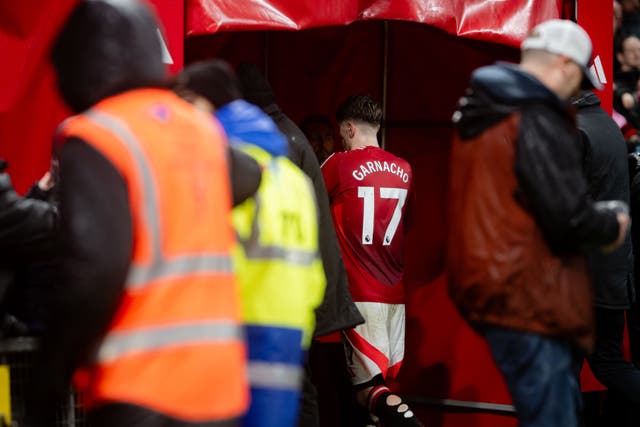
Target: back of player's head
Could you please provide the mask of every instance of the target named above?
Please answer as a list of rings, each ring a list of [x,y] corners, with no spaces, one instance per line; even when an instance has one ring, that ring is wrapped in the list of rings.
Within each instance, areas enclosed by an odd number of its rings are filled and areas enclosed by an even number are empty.
[[[376,127],[380,125],[382,120],[382,109],[380,104],[367,95],[357,94],[349,96],[339,107],[336,114],[337,123],[340,123],[349,120],[364,122]]]
[[[218,109],[231,102],[242,98],[242,94],[239,82],[232,68],[226,61],[218,59],[193,63],[186,67],[174,80],[172,84],[172,89],[178,93],[182,91],[189,91],[203,97]]]
[[[83,111],[102,99],[124,91],[140,87],[162,85],[165,75],[165,67],[162,61],[162,51],[158,31],[158,25],[155,18],[146,4],[137,1],[125,0],[84,0],[74,9],[54,43],[51,58],[57,74],[58,84],[62,97],[75,113]]]

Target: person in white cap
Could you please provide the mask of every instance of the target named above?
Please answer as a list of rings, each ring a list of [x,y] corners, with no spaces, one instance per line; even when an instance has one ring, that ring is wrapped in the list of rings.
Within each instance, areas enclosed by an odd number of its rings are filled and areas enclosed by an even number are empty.
[[[599,83],[588,70],[592,49],[589,37],[576,23],[564,20],[550,20],[536,26],[522,44],[522,57],[519,65],[500,63],[478,69],[472,75],[469,88],[453,118],[456,129],[452,146],[447,267],[450,294],[461,315],[486,339],[495,362],[505,381],[516,410],[520,427],[572,427],[578,425],[581,397],[575,370],[576,355],[591,350],[594,336],[592,290],[582,248],[597,247],[610,252],[625,240],[629,219],[623,203],[594,203],[590,198],[579,155],[579,137],[568,101],[582,86],[599,87]]]

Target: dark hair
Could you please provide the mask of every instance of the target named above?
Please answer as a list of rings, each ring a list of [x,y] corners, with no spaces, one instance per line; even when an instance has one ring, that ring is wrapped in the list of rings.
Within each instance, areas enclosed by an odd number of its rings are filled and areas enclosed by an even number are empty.
[[[324,115],[313,115],[306,118],[301,122],[299,126],[305,135],[308,127],[314,124],[321,124],[325,125],[330,128],[332,127],[331,122],[329,117]]]
[[[622,53],[624,49],[624,44],[627,40],[631,38],[635,38],[640,39],[640,38],[637,33],[629,32],[621,32],[618,38],[617,43],[614,44],[614,49],[616,54],[618,53]]]
[[[382,118],[382,107],[368,95],[357,94],[349,97],[339,106],[336,115],[337,122],[340,123],[346,120],[355,120],[365,122],[377,126],[381,124]]]
[[[180,72],[170,84],[171,89],[178,93],[185,90],[190,91],[205,98],[215,106],[215,108],[219,108],[235,100],[242,98],[242,94],[238,80],[230,65],[226,61],[217,59],[193,63]]]

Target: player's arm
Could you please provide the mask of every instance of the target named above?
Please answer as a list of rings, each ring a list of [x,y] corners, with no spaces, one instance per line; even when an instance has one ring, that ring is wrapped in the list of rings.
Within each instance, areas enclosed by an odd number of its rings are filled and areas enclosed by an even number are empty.
[[[582,162],[575,145],[579,143],[576,136],[560,128],[550,125],[546,122],[548,115],[546,111],[540,111],[543,107],[533,105],[523,111],[516,150],[515,171],[518,181],[518,191],[517,196],[525,208],[531,211],[552,249],[556,252],[562,252],[589,245],[602,246],[616,241],[619,231],[619,227],[616,215],[613,211],[604,211],[596,209],[589,195],[588,186],[582,171]]]
[[[229,168],[230,181],[233,206],[237,206],[255,193],[260,185],[262,174],[261,169],[257,162],[250,156],[235,148],[229,147],[227,152]]]

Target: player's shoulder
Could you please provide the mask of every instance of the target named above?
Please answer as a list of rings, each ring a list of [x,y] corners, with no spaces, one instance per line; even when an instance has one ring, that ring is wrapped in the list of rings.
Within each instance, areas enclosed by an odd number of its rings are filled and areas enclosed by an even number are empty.
[[[321,168],[325,167],[325,166],[334,162],[335,160],[334,158],[336,153],[333,153],[327,157],[320,165]]]
[[[379,148],[378,151],[381,155],[397,161],[405,162],[405,159],[394,153],[385,149]]]
[[[379,155],[384,158],[384,160],[393,162],[401,166],[406,169],[411,169],[409,162],[405,159],[389,151],[383,149],[379,149]]]
[[[334,152],[325,159],[320,166],[322,168],[333,166],[337,165],[344,159],[346,152]]]

